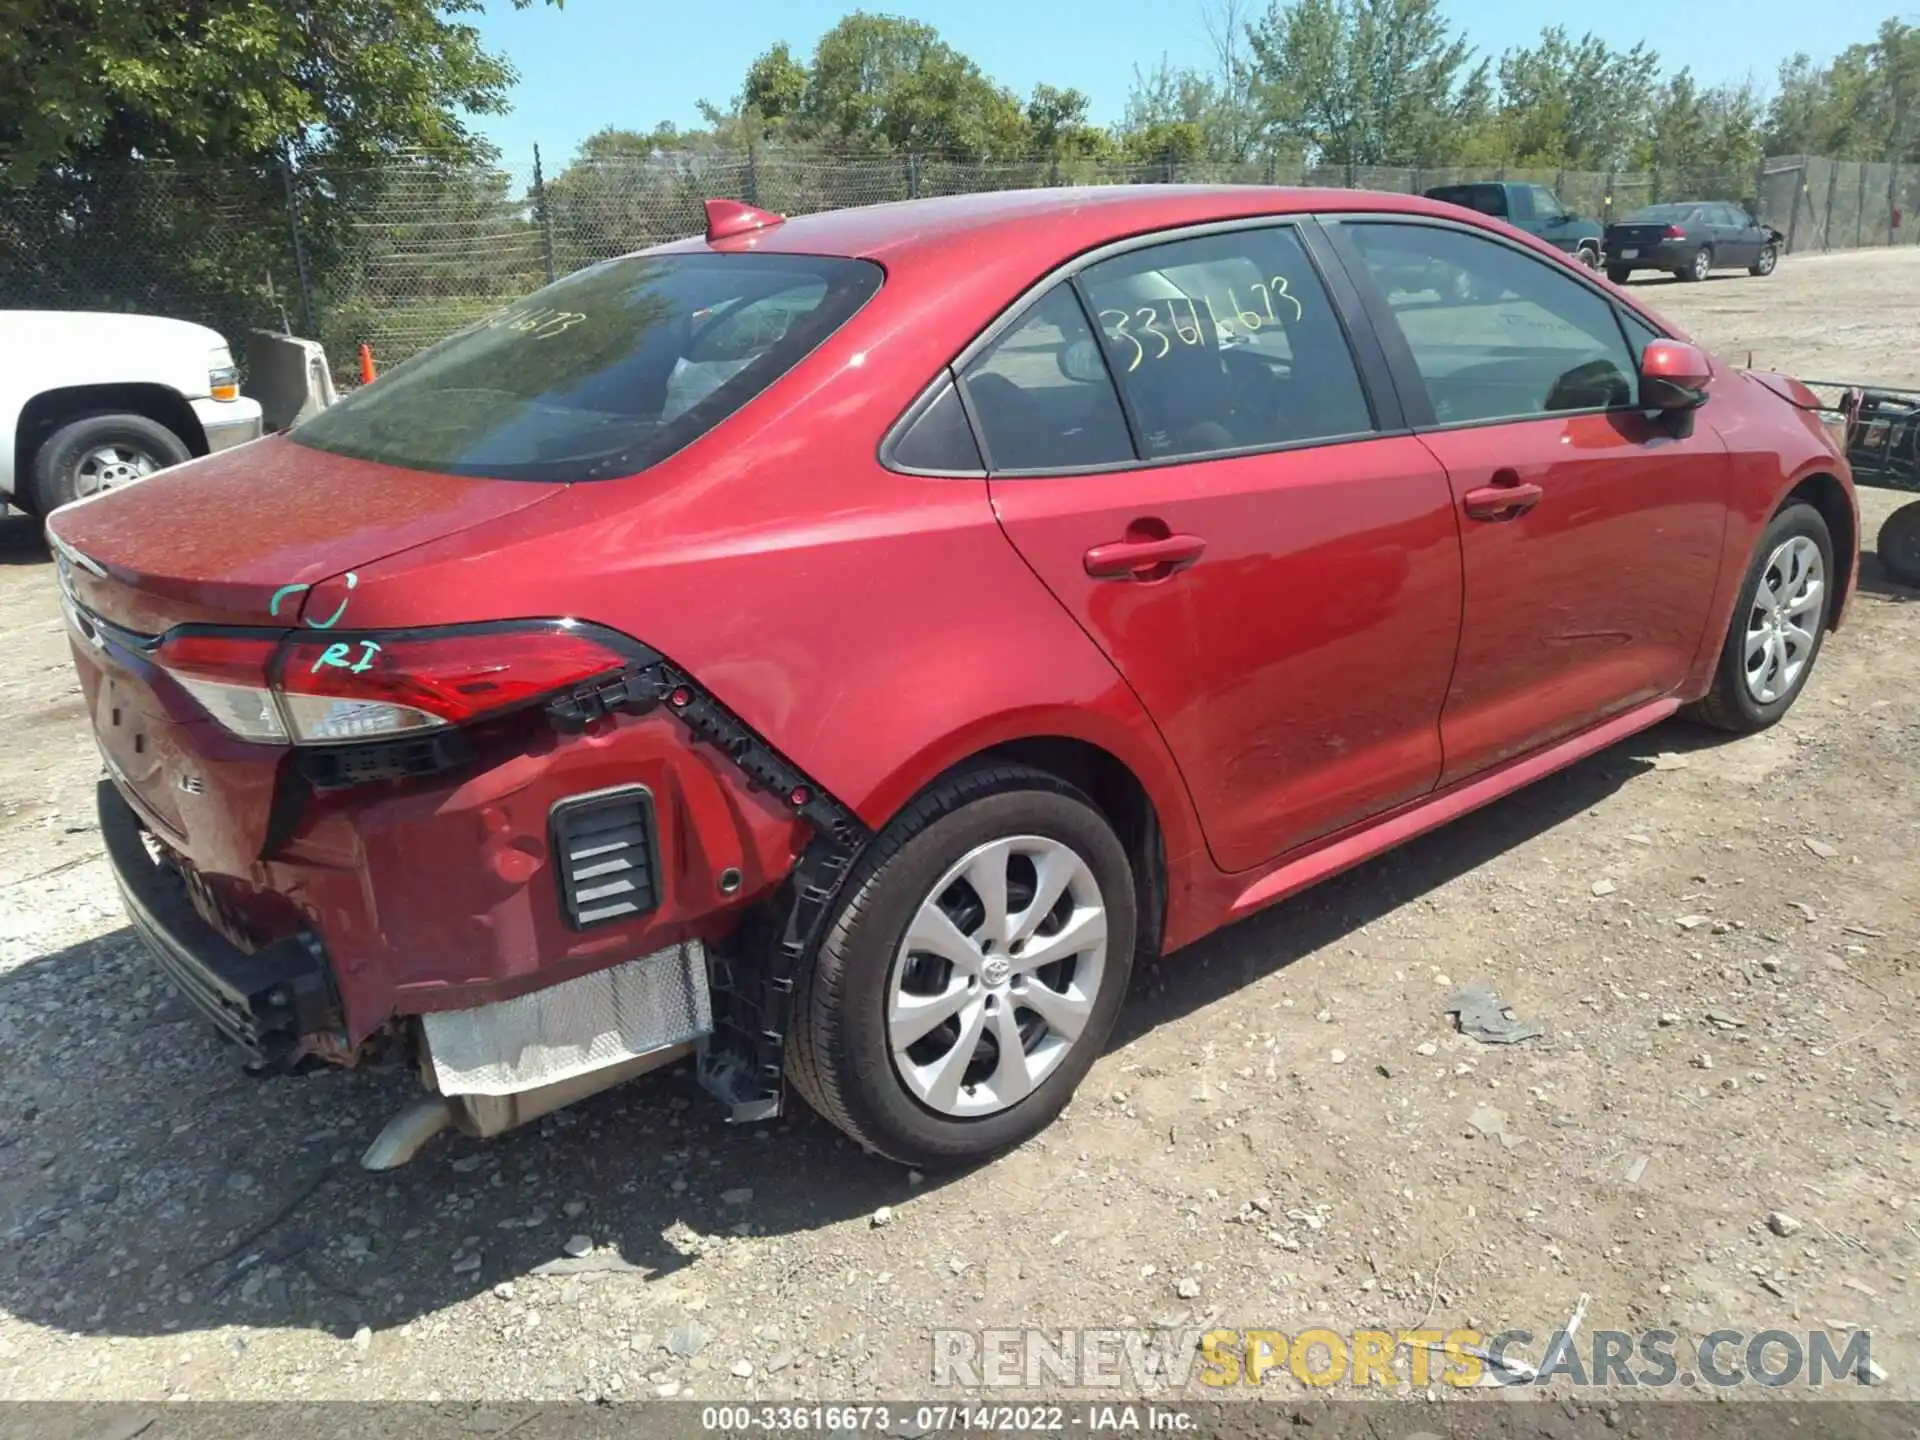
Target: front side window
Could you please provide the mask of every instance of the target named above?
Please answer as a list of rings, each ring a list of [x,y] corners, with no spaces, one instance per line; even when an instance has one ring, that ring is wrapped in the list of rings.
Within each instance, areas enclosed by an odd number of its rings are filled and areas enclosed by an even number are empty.
[[[1454,424],[1631,406],[1635,392],[1633,362],[1610,301],[1549,265],[1494,240],[1457,230],[1409,224],[1353,223],[1344,228],[1382,291],[1412,354],[1439,423]]]
[[[1544,219],[1551,219],[1567,213],[1554,191],[1544,186],[1531,186],[1536,217]]]
[[[869,261],[815,256],[675,254],[631,256],[580,271],[408,360],[291,431],[290,439],[316,449],[403,467],[476,477],[568,483],[632,474],[659,462],[719,424],[818,346],[879,290],[883,272]]]
[[[1107,359],[1133,411],[1144,459],[1165,459],[1355,435],[1372,431],[1371,413],[1340,322],[1297,234],[1289,227],[1271,227],[1180,240],[1129,252],[1089,267],[1079,279],[1098,324]]]
[[[1643,359],[1646,348],[1656,339],[1663,338],[1649,324],[1631,312],[1621,311],[1621,322],[1627,335],[1636,370]]]
[[[965,369],[963,380],[992,468],[997,471],[1066,469],[1132,462],[1136,457],[1114,387],[1088,321],[1070,284],[1062,282],[1029,307],[1017,321]]]

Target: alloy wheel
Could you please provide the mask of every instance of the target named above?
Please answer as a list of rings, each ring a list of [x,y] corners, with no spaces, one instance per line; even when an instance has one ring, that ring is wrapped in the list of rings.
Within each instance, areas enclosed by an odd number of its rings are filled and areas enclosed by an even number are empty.
[[[1711,257],[1708,251],[1703,248],[1696,253],[1693,263],[1693,275],[1698,280],[1705,280],[1711,272]]]
[[[998,839],[974,848],[948,869],[923,899],[897,951],[887,991],[887,1021],[892,1061],[903,1083],[920,1103],[945,1116],[970,1119],[1005,1111],[1033,1092],[1063,1060],[1090,1020],[1106,967],[1108,922],[1104,898],[1089,863],[1068,844],[1046,837],[1028,835]]]
[[[1825,602],[1824,563],[1817,543],[1803,534],[1786,539],[1769,556],[1751,605],[1745,636],[1744,667],[1749,692],[1760,705],[1772,704],[1793,692],[1805,673],[1823,619]]]
[[[75,496],[84,497],[143,479],[163,468],[155,457],[136,446],[123,443],[115,443],[96,447],[83,456],[76,471]]]

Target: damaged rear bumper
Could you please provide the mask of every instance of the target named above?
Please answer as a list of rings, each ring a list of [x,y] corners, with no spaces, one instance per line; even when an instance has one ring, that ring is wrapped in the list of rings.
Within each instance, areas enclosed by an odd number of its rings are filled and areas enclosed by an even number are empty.
[[[199,915],[183,874],[149,854],[139,818],[111,780],[100,781],[96,805],[103,840],[128,917],[173,988],[257,1065],[283,1064],[295,1057],[303,1036],[338,1029],[338,1006],[319,941],[309,934],[288,936],[250,953],[239,948]]]
[[[508,1000],[419,1017],[419,1069],[434,1093],[403,1110],[381,1133],[363,1159],[367,1168],[386,1169],[405,1162],[438,1131],[451,1125],[479,1138],[496,1135],[623,1081],[691,1056],[712,1030],[706,951],[697,939]],[[344,1039],[338,1000],[321,943],[310,934],[287,937],[248,953],[200,915],[190,877],[149,850],[138,815],[111,781],[100,782],[97,801],[103,840],[128,917],[170,986],[246,1056],[256,1072],[287,1068],[331,1034]]]
[[[657,661],[549,702],[552,741],[527,728],[451,765],[361,791],[358,778],[282,771],[277,790],[303,798],[258,861],[224,862],[205,880],[168,834],[149,844],[145,809],[110,782],[101,788],[102,821],[128,910],[166,975],[188,1000],[257,1062],[284,1069],[312,1055],[341,1065],[396,1049],[415,1064],[433,1097],[401,1117],[392,1151],[409,1154],[444,1123],[488,1135],[698,1048],[700,1081],[738,1122],[778,1115],[794,977],[831,917],[836,896],[871,832],[682,672]],[[795,820],[814,832],[794,855]],[[208,824],[188,827],[219,836],[217,806]]]

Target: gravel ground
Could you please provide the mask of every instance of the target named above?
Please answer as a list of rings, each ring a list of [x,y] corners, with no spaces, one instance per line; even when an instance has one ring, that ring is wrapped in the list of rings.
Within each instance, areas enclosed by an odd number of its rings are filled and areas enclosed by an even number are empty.
[[[399,1074],[250,1082],[155,976],[120,917],[92,818],[97,762],[69,667],[50,566],[31,524],[0,522],[0,715],[0,1069],[10,1100],[0,1125],[0,1398],[866,1398],[927,1392],[933,1328],[1170,1326],[1553,1329],[1588,1295],[1588,1330],[1870,1328],[1885,1395],[1920,1396],[1920,1185],[1914,1038],[1920,609],[1866,559],[1864,591],[1795,710],[1777,729],[1737,742],[1667,725],[1181,954],[1140,977],[1117,1038],[1060,1124],[999,1164],[937,1182],[860,1154],[803,1109],[764,1129],[727,1129],[685,1072],[650,1077],[489,1145],[444,1138],[401,1172],[363,1174],[354,1159],[412,1086]],[[1773,279],[1637,287],[1730,359],[1920,387],[1920,250],[1787,261]],[[1454,986],[1479,978],[1545,1035],[1492,1047],[1455,1034],[1441,1007]],[[1866,492],[1869,539],[1893,497]],[[1305,1393],[1280,1372],[1268,1392]]]

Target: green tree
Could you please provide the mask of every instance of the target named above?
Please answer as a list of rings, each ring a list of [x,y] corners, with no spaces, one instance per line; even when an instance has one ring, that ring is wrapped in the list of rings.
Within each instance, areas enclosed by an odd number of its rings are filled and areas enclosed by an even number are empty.
[[[759,56],[748,69],[741,97],[741,108],[768,122],[779,122],[798,114],[803,107],[808,77],[806,68],[793,59],[786,43],[781,41]]]
[[[1073,88],[1063,89],[1044,83],[1035,86],[1025,108],[1025,118],[1035,154],[1055,159],[1086,159],[1102,157],[1111,151],[1112,143],[1105,132],[1087,123],[1086,117],[1091,101],[1083,92]]]
[[[300,157],[365,162],[408,149],[472,155],[485,148],[463,116],[503,112],[515,74],[508,61],[483,49],[478,32],[458,18],[483,8],[477,0],[202,0],[0,0],[0,159],[16,181],[55,167],[152,160],[249,161],[290,152]]]
[[[1646,131],[1631,155],[1634,168],[1654,172],[1663,194],[1724,194],[1732,198],[1750,199],[1761,152],[1761,107],[1751,85],[1727,85],[1701,90],[1688,69],[1684,68],[1658,86],[1652,98]]]
[[[1164,56],[1153,71],[1142,71],[1136,64],[1122,120],[1116,131],[1123,157],[1135,164],[1162,162],[1188,163],[1210,158],[1209,119],[1217,99],[1212,81],[1196,70],[1173,66]]]
[[[563,271],[701,230],[701,200],[708,194],[739,194],[742,149],[714,130],[683,130],[664,122],[647,132],[608,127],[583,140],[570,163],[545,185],[558,269]]]
[[[1512,163],[1539,166],[1555,165],[1597,170],[1628,164],[1647,131],[1658,70],[1658,55],[1643,43],[1620,51],[1590,33],[1572,41],[1563,26],[1544,29],[1538,46],[1509,49],[1500,60],[1501,119]]]
[[[1151,72],[1135,66],[1123,119],[1114,132],[1124,154],[1138,163],[1173,158],[1184,161],[1204,160],[1232,164],[1248,162],[1272,150],[1257,90],[1257,73],[1251,49],[1245,0],[1205,0],[1200,18],[1215,59],[1211,70],[1175,66],[1164,56]]]
[[[1486,62],[1476,63],[1466,39],[1454,36],[1434,0],[1275,0],[1249,33],[1257,89],[1270,131],[1304,141],[1322,163],[1399,164],[1447,159],[1468,127],[1479,121],[1487,103]]]
[[[940,38],[934,27],[916,21],[855,11],[829,30],[818,43],[807,76],[800,115],[819,133],[850,149],[890,149],[973,156],[1017,157],[1031,153],[1032,138],[1024,112],[1012,92],[990,81],[973,61]]]
[[[1895,19],[1884,21],[1872,42],[1850,46],[1823,68],[1801,53],[1784,62],[1764,129],[1769,152],[1817,154],[1846,159],[1920,161],[1920,30]]]

